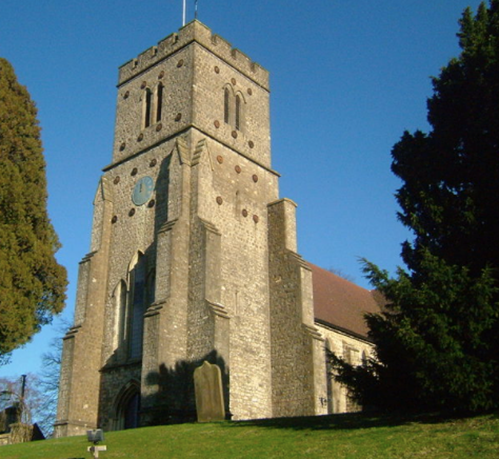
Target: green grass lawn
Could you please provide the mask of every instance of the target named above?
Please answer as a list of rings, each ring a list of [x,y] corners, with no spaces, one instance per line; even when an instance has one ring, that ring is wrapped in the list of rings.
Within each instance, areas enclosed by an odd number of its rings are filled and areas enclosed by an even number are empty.
[[[337,459],[417,459],[421,458],[434,459],[460,458],[499,459],[499,415],[495,414],[468,418],[443,418],[438,416],[398,417],[389,416],[371,417],[364,415],[347,414],[331,416],[238,422],[172,425],[106,433],[105,442],[109,451],[100,453],[100,458],[107,459],[125,458],[130,459],[177,459],[200,458],[226,459],[247,458],[282,458],[291,459],[303,457]],[[76,459],[93,457],[87,451],[88,442],[83,436],[0,447],[0,459]]]

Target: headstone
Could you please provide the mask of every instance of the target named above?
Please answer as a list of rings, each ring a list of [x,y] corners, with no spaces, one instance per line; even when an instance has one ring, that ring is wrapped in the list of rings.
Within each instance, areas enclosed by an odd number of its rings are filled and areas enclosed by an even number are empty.
[[[203,364],[194,371],[194,380],[196,404],[198,422],[202,422],[221,421],[225,419],[225,411],[223,395],[221,371],[218,365],[204,361]]]

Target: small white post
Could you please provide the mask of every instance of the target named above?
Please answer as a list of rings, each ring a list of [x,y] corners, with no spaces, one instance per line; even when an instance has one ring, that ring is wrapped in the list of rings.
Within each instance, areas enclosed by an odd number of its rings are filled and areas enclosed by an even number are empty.
[[[185,26],[186,20],[186,0],[183,0],[183,26]]]

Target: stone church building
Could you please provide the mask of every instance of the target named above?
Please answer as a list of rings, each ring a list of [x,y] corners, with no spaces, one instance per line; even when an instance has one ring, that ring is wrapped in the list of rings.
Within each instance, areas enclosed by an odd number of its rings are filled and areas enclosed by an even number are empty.
[[[345,391],[327,376],[325,353],[327,347],[359,364],[371,351],[362,314],[379,310],[372,293],[303,260],[297,252],[295,202],[279,196],[279,175],[271,166],[268,72],[196,19],[119,68],[114,149],[111,163],[104,167],[95,198],[91,250],[80,262],[74,324],[64,339],[56,436],[80,435],[95,427],[111,430],[193,419],[195,412],[192,372],[206,360],[221,367],[226,411],[233,420],[346,412],[351,408]]]

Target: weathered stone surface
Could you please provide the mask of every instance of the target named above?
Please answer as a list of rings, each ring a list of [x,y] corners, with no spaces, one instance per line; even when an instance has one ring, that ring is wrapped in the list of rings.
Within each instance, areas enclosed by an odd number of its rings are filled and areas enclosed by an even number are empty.
[[[221,421],[225,419],[225,412],[223,396],[221,369],[215,364],[204,361],[202,366],[198,367],[194,372],[194,380],[197,416],[198,422],[202,422]]]
[[[291,200],[279,200],[278,175],[271,167],[268,72],[195,20],[120,68],[112,164],[106,166],[95,197],[91,251],[80,264],[74,326],[64,339],[56,436],[77,435],[98,427],[107,430],[125,428],[133,416],[139,425],[191,420],[195,418],[194,369],[206,360],[221,367],[224,410],[233,419],[244,419],[326,413],[327,384],[323,337],[315,326],[311,272],[297,253],[295,207]],[[153,182],[152,189],[142,190],[140,183]],[[140,193],[144,202],[131,199],[133,193]]]

